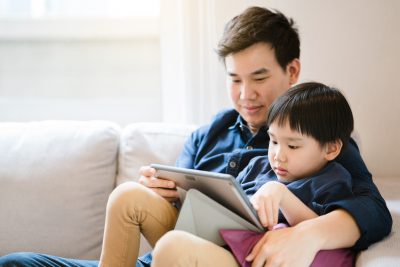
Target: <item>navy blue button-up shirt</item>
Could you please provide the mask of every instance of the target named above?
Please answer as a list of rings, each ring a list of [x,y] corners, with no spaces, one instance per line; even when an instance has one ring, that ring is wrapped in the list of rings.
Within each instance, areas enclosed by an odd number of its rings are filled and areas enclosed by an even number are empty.
[[[187,141],[181,154],[176,163],[179,167],[223,173],[228,173],[235,177],[238,176],[239,172],[244,169],[252,158],[259,155],[266,155],[268,146],[269,138],[266,127],[262,127],[255,136],[235,110],[228,110],[218,114],[210,125],[204,126],[195,131]]]
[[[185,144],[181,154],[176,162],[176,166],[187,168],[230,174],[235,177],[244,169],[252,158],[262,155],[267,155],[269,139],[266,127],[261,127],[257,134],[253,135],[245,122],[235,110],[231,109],[218,113],[211,124],[204,126],[193,132]],[[361,236],[353,248],[358,250],[367,248],[371,244],[380,240],[391,232],[392,219],[386,204],[372,180],[372,176],[364,163],[354,140],[350,140],[350,142],[336,159],[352,176],[354,198],[346,199],[331,203],[327,212],[336,209],[344,209],[352,215],[360,230]],[[254,192],[263,185],[254,180],[251,188],[246,188],[246,192]],[[148,254],[145,258],[149,261]]]

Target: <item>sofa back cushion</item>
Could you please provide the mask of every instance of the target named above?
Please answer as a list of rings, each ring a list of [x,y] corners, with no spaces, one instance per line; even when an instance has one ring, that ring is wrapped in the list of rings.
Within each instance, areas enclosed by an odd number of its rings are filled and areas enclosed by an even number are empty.
[[[105,209],[108,197],[115,185],[120,128],[113,123],[97,121],[88,122],[66,121],[45,121],[26,123],[0,123],[0,212],[1,216],[0,225],[0,256],[11,252],[22,251],[31,251],[67,257],[86,259],[98,259],[100,254],[104,227]]]
[[[119,159],[119,167],[117,180],[117,184],[127,181],[137,181],[140,167],[154,163],[170,165],[174,165],[177,158],[181,152],[184,144],[191,132],[197,129],[195,125],[174,124],[164,123],[135,123],[127,126],[123,129],[121,136]]]

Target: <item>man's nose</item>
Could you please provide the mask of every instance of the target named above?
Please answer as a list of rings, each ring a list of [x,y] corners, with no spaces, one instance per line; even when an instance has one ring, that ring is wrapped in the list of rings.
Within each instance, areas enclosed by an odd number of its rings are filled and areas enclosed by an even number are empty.
[[[241,88],[240,94],[240,98],[244,100],[254,100],[256,97],[256,92],[253,86],[248,82],[243,82]]]

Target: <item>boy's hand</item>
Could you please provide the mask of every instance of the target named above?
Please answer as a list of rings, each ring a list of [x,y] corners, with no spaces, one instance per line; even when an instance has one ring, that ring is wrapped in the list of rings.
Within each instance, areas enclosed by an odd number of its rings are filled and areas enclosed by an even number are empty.
[[[173,202],[179,200],[179,194],[176,188],[176,184],[172,181],[155,177],[156,170],[148,166],[142,166],[139,171],[140,177],[138,181],[141,184],[149,188],[159,195],[161,196],[170,202]]]
[[[288,190],[284,184],[277,182],[272,181],[265,184],[252,196],[250,200],[253,206],[256,210],[258,214],[260,220],[263,226],[268,228],[270,231],[278,222],[278,217],[280,204],[285,195]]]

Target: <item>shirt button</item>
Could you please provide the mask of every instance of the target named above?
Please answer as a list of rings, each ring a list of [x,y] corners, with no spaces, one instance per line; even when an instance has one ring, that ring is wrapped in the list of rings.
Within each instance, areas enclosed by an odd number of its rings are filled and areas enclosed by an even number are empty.
[[[232,161],[229,163],[229,165],[231,168],[235,168],[236,166],[236,162]]]
[[[251,146],[247,146],[246,149],[248,150],[252,150],[254,148]]]

